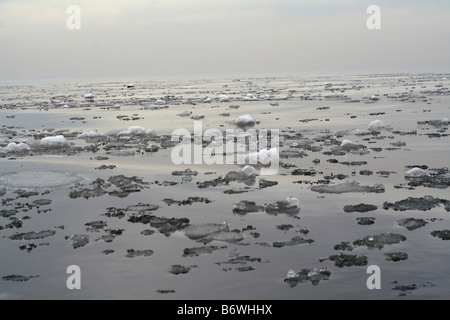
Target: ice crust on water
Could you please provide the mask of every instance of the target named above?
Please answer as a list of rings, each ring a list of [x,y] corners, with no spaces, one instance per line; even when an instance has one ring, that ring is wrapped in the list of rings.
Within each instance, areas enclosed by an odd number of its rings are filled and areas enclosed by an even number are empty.
[[[40,143],[42,147],[55,148],[67,147],[68,145],[68,143],[64,136],[60,135],[59,135],[52,137],[48,137],[42,138]]]
[[[377,184],[373,186],[369,186],[361,185],[354,181],[348,182],[341,184],[330,186],[326,185],[314,186],[310,190],[321,193],[326,193],[337,194],[353,192],[366,192],[381,193],[385,191],[385,187],[381,184]]]
[[[0,176],[0,185],[7,188],[26,189],[35,189],[48,188],[52,189],[57,188],[64,187],[76,184],[84,180],[83,178],[75,174],[67,172],[47,171],[28,171],[30,172],[8,173]]]
[[[384,127],[384,125],[383,121],[379,120],[375,120],[373,121],[369,124],[368,129],[370,131],[375,131],[380,129]]]

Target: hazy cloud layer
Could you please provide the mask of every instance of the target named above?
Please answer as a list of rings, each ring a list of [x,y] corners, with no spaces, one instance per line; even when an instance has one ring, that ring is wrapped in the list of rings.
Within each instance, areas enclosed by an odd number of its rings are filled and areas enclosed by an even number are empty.
[[[379,1],[375,3],[357,0],[332,1],[264,0],[96,0],[67,1],[61,0],[0,0],[0,80],[59,78],[144,77],[208,74],[287,73],[382,71],[449,71],[450,35],[450,1]],[[381,7],[381,30],[368,30],[366,26],[367,8],[371,3]],[[81,30],[68,30],[66,25],[68,5],[78,5],[81,9]]]

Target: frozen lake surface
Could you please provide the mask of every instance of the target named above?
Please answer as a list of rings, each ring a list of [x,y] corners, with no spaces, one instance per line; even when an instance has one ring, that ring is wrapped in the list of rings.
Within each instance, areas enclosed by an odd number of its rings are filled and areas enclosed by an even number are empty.
[[[329,75],[274,77],[96,81],[80,82],[0,83],[0,299],[396,299],[449,299],[450,229],[449,163],[450,74],[427,73],[413,74]],[[227,129],[279,130],[280,140],[277,152],[265,150],[259,154],[279,156],[279,167],[276,175],[262,175],[260,169],[236,164],[173,164],[171,153],[177,143],[171,141],[172,132],[178,128],[194,132],[194,119],[202,120],[202,130],[216,129],[224,134],[223,144]],[[81,268],[81,290],[68,290],[66,268],[75,264]],[[381,271],[381,290],[369,290],[366,284],[369,265],[378,265]]]

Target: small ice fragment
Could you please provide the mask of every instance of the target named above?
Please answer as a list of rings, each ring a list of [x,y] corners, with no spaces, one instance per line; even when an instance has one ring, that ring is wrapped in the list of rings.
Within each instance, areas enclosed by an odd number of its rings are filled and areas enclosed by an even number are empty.
[[[13,152],[20,152],[30,150],[30,145],[29,147],[26,143],[22,143],[22,142],[17,144],[13,142],[11,143],[9,143],[6,147],[2,148],[0,148],[0,151]]]
[[[195,115],[191,117],[191,119],[196,120],[200,120],[205,118],[205,115],[203,114],[198,114],[200,115]]]
[[[87,132],[83,133],[82,133],[78,135],[78,139],[96,138],[104,137],[107,136],[103,133],[99,131],[95,130]]]
[[[344,146],[348,144],[352,144],[354,143],[350,140],[345,139],[345,140],[342,141],[340,145],[340,146]]]
[[[189,116],[193,113],[190,111],[185,111],[176,115],[182,117]]]
[[[133,83],[129,83],[128,85],[127,83],[127,88],[134,88],[134,84]]]
[[[376,96],[376,95],[372,95],[369,99],[373,101],[376,101],[380,99]]]
[[[219,101],[222,102],[228,102],[230,101],[230,97],[227,95],[223,95],[219,96]]]
[[[68,143],[64,136],[60,135],[56,135],[58,136],[50,137],[46,137],[41,139],[41,145],[45,147],[54,148],[64,147],[68,146]]]
[[[247,165],[241,169],[238,169],[237,172],[241,173],[246,176],[248,177],[255,176],[256,174],[256,170],[253,166]]]
[[[406,172],[406,176],[415,176],[413,177],[421,176],[425,174],[425,171],[423,169],[416,167],[411,169]]]
[[[294,278],[296,276],[296,272],[294,270],[290,269],[288,272],[286,277],[289,278]]]
[[[444,118],[440,121],[444,124],[449,124],[449,119],[448,118]]]
[[[373,131],[380,129],[384,127],[384,123],[380,120],[376,120],[372,121],[369,125],[368,130]]]
[[[140,126],[131,126],[126,129],[121,130],[118,134],[119,136],[123,136],[123,135],[127,136],[130,135],[141,136],[147,134],[147,130],[144,128]]]
[[[235,120],[235,124],[240,127],[253,126],[255,125],[255,119],[248,114],[241,116]]]

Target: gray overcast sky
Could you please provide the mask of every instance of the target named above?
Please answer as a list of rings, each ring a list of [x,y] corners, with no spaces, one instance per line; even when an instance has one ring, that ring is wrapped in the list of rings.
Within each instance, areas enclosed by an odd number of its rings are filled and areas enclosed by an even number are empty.
[[[310,73],[410,71],[450,71],[450,0],[417,1],[413,0],[382,1],[348,0],[337,1],[325,0],[135,0],[0,0],[0,80],[22,80],[64,78],[92,78],[182,76],[209,74],[213,75]],[[381,9],[381,30],[370,30],[366,27],[367,7],[376,3]],[[70,30],[65,26],[69,14],[65,12],[69,5],[78,5],[81,10],[81,30]]]

